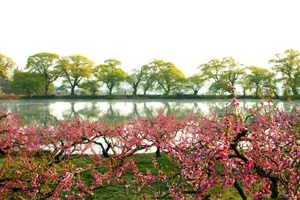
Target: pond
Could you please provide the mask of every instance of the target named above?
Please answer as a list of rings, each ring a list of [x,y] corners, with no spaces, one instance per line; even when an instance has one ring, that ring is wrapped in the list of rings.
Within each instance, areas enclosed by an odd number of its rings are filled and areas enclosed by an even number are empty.
[[[29,124],[35,122],[42,124],[50,123],[76,116],[81,118],[95,121],[103,118],[120,122],[120,121],[134,117],[144,117],[149,118],[153,117],[162,110],[166,113],[170,113],[174,112],[179,117],[190,112],[197,113],[201,115],[205,115],[213,111],[224,112],[225,107],[230,105],[231,99],[191,100],[97,100],[63,100],[0,100],[0,108],[10,112],[16,112],[23,118],[26,124]],[[259,100],[254,100],[240,100],[240,105],[243,107],[257,106],[260,102]],[[274,101],[275,106],[287,110],[291,109],[291,104],[286,101]],[[300,101],[298,100],[292,103],[296,106],[300,106]]]

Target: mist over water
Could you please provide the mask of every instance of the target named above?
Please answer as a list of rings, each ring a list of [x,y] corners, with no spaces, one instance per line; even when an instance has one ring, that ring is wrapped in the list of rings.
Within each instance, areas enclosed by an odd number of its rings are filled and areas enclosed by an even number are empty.
[[[26,124],[30,124],[35,122],[40,124],[55,123],[59,120],[62,120],[70,118],[78,117],[92,121],[104,119],[120,122],[124,120],[128,120],[133,117],[151,118],[155,116],[162,110],[166,114],[174,113],[179,117],[183,116],[191,112],[196,113],[203,116],[217,111],[219,113],[224,113],[226,107],[230,106],[231,99],[212,99],[210,100],[0,100],[0,108],[10,112],[15,112],[19,114]],[[251,107],[260,105],[260,100],[240,100],[240,107]],[[289,111],[293,106],[288,101],[274,101],[275,106]],[[300,103],[300,101],[296,101],[292,103],[297,107]]]

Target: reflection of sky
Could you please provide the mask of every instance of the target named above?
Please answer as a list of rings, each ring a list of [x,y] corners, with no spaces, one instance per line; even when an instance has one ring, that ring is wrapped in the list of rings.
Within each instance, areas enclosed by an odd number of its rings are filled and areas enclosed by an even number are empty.
[[[64,119],[63,114],[65,112],[69,111],[71,108],[71,103],[65,102],[57,102],[49,104],[49,106],[50,114],[55,116],[60,120]]]
[[[16,112],[25,118],[30,118],[30,121],[36,119],[37,121],[42,120],[57,119],[62,120],[68,117],[72,117],[76,115],[84,119],[97,120],[104,118],[122,120],[122,118],[127,118],[132,116],[147,117],[154,117],[159,111],[163,109],[165,113],[175,112],[175,114],[180,116],[192,112],[193,112],[205,115],[221,109],[220,113],[229,104],[230,100],[174,100],[170,101],[164,100],[134,100],[122,101],[112,100],[108,101],[102,100],[0,100],[0,108],[4,109],[11,112]],[[240,107],[248,107],[259,106],[260,102],[259,100],[240,100]],[[291,109],[290,103],[286,101],[274,101],[276,107],[283,109]],[[293,101],[294,105],[299,105],[300,101]]]

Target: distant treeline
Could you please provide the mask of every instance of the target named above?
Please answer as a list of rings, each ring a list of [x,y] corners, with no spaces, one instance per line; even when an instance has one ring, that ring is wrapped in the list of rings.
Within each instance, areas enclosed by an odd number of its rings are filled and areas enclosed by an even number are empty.
[[[23,70],[17,69],[13,60],[5,55],[0,54],[0,75],[2,79],[0,83],[2,92],[8,94],[18,94],[30,97],[35,96],[54,98],[48,95],[62,96],[65,98],[73,98],[66,95],[74,96],[83,95],[82,98],[146,98],[225,98],[231,95],[231,85],[239,91],[240,97],[255,98],[267,97],[278,98],[295,98],[299,97],[300,75],[300,52],[293,49],[289,49],[281,53],[275,54],[274,58],[268,60],[272,67],[269,69],[259,66],[245,66],[237,61],[232,57],[227,57],[220,59],[212,59],[206,63],[200,64],[196,72],[192,76],[187,76],[171,62],[166,62],[163,60],[155,59],[148,63],[139,67],[126,72],[121,67],[121,61],[114,59],[105,60],[102,64],[95,65],[93,61],[84,56],[80,55],[60,56],[53,53],[40,53],[33,55],[28,58],[27,63]],[[53,83],[59,79],[63,81],[59,87],[54,87]],[[11,77],[8,72],[12,72]]]

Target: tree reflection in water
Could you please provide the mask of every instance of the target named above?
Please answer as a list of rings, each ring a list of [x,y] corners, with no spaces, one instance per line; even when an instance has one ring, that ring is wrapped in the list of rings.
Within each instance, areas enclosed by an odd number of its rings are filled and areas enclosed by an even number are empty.
[[[24,120],[27,125],[35,122],[44,125],[48,123],[52,124],[60,120],[77,117],[94,121],[105,119],[112,121],[119,122],[135,117],[154,118],[162,109],[167,115],[174,112],[177,117],[183,116],[191,112],[193,112],[203,116],[207,114],[216,112],[222,114],[225,110],[227,106],[230,106],[230,100],[174,100],[170,101],[164,100],[148,100],[125,101],[111,100],[106,101],[102,100],[0,100],[0,108],[1,108],[10,112],[17,112]],[[254,107],[261,103],[259,100],[241,100],[240,103],[242,107]],[[274,101],[274,105],[289,111],[293,107],[288,101]],[[300,101],[294,101],[293,105],[298,107]]]

